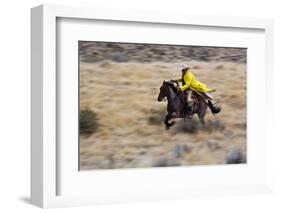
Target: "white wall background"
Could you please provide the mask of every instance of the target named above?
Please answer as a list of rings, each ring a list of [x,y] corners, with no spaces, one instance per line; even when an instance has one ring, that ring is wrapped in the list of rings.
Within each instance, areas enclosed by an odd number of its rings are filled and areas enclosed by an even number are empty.
[[[279,0],[233,0],[229,1],[223,0],[171,0],[163,1],[141,0],[137,1],[129,0],[81,0],[77,2],[73,0],[40,1],[36,0],[10,0],[1,2],[0,17],[1,15],[0,50],[1,74],[0,81],[1,101],[0,108],[1,116],[0,163],[1,167],[0,184],[0,212],[37,212],[41,210],[29,204],[30,152],[30,63],[30,8],[44,3],[67,4],[85,6],[93,6],[117,8],[147,10],[178,13],[183,12],[197,14],[208,14],[257,17],[267,17],[275,19],[275,82],[276,88],[275,92],[276,104],[275,109],[281,109],[280,96],[281,68],[281,63],[279,59],[281,55],[281,17]],[[273,161],[272,167],[275,171],[275,181],[274,194],[268,195],[199,199],[181,201],[129,204],[73,208],[69,209],[57,209],[45,210],[52,212],[75,212],[79,211],[88,212],[120,212],[124,213],[131,212],[214,212],[257,212],[281,212],[281,170],[279,149],[281,152],[281,141],[277,140],[273,142]],[[281,118],[279,111],[275,118],[275,125],[281,126],[278,122]]]

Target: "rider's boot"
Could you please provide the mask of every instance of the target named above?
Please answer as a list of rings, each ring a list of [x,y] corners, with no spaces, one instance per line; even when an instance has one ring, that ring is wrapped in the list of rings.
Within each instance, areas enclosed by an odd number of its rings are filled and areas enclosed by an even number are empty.
[[[207,104],[211,110],[212,112],[212,113],[216,114],[220,112],[221,111],[221,107],[217,106],[217,104],[216,103],[211,101],[212,100],[208,100],[207,103]]]
[[[192,94],[192,90],[187,90],[188,93],[187,94],[186,100],[187,106],[187,117],[190,119],[192,119],[193,115],[192,116],[193,110],[193,103]]]
[[[192,102],[188,102],[187,105],[187,117],[190,119],[192,119],[193,115],[192,114],[193,109],[192,106]]]

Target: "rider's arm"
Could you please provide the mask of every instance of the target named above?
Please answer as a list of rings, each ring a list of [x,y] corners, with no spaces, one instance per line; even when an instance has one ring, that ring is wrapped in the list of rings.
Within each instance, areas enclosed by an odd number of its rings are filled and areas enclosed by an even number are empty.
[[[181,86],[181,90],[183,91],[189,88],[190,87],[193,76],[189,73],[187,73],[184,77],[185,85]]]
[[[182,79],[181,78],[179,79],[175,80],[178,82],[182,82]]]
[[[183,91],[189,88],[190,84],[190,82],[187,83],[183,86],[181,86],[181,90]]]

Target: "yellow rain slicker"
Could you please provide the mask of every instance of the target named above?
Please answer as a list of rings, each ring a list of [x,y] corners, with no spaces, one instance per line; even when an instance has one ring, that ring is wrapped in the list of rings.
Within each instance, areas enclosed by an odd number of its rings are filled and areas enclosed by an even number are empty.
[[[194,91],[203,92],[203,93],[215,91],[216,90],[208,88],[205,84],[204,84],[197,80],[196,81],[196,77],[189,71],[187,71],[183,77],[183,79],[179,79],[176,81],[180,82],[184,81],[185,85],[181,86],[181,90],[184,91],[188,89],[190,89]]]

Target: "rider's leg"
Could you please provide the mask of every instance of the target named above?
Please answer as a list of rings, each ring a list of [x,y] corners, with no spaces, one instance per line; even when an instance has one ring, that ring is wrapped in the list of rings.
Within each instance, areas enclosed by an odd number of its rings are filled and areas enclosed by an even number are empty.
[[[192,90],[189,90],[187,96],[187,115],[190,120],[192,117],[192,109],[193,111],[192,107],[193,103],[192,94]]]

